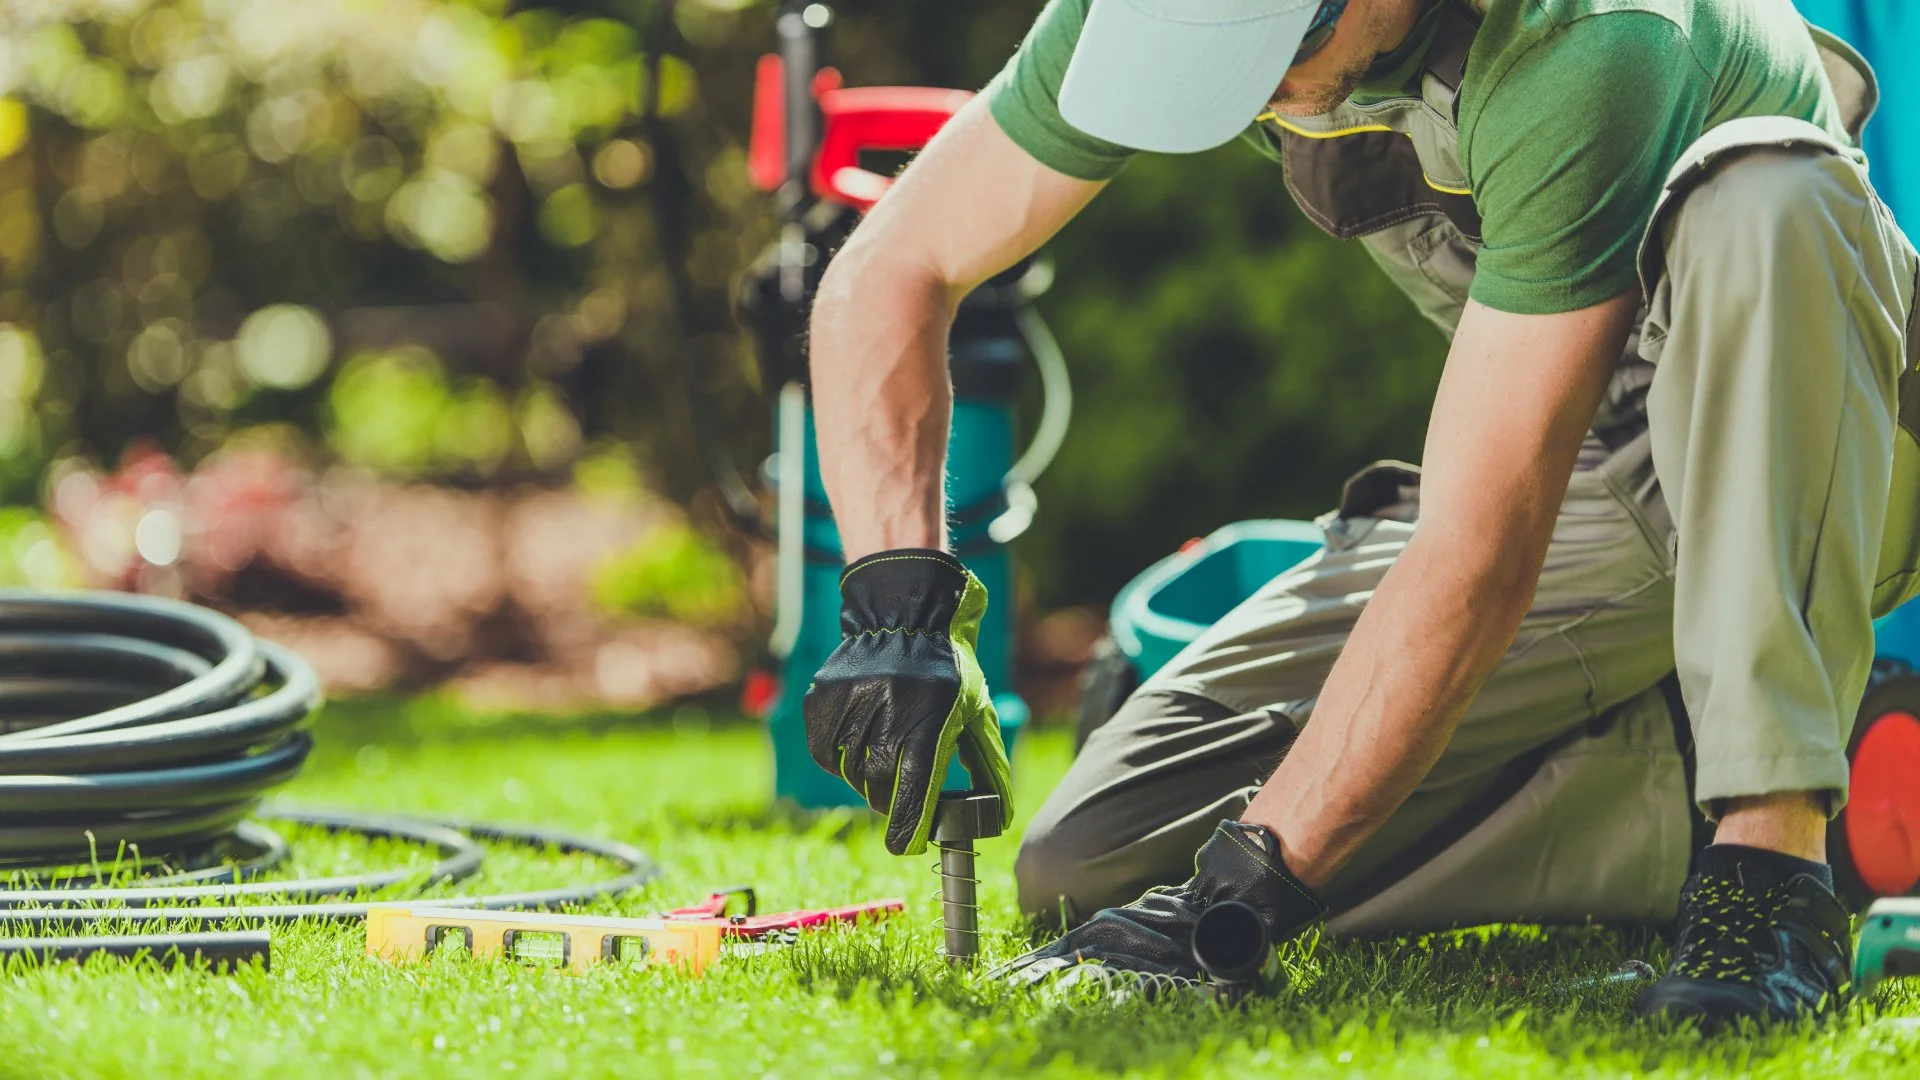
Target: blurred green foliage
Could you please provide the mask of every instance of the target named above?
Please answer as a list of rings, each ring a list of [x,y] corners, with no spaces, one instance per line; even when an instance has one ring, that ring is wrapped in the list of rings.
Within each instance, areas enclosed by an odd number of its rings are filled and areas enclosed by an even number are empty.
[[[20,507],[0,508],[0,587],[27,587],[41,589],[72,587],[81,583],[79,568],[65,549],[57,540],[55,530],[39,513]]]
[[[23,501],[53,457],[74,452],[114,457],[129,440],[148,434],[192,462],[244,428],[273,421],[320,429],[347,460],[400,475],[491,480],[562,473],[579,447],[581,425],[669,448],[678,445],[677,336],[656,333],[672,314],[647,190],[655,156],[643,133],[651,114],[689,130],[687,163],[700,167],[738,140],[700,111],[699,77],[665,8],[643,3],[528,7],[497,0],[304,0],[51,0],[0,9],[0,481],[9,500]],[[747,195],[717,200],[682,175],[679,212],[729,238],[750,228],[759,211]],[[717,344],[727,338],[724,295],[691,307]],[[648,58],[643,27],[676,53]],[[716,291],[741,254],[724,252]]]
[[[437,356],[415,345],[357,355],[346,361],[329,389],[324,424],[327,442],[341,460],[391,476],[412,477],[468,466],[483,472],[494,471],[513,449],[515,413],[499,387],[491,381],[470,376],[450,378]],[[541,433],[539,420],[528,417],[526,450],[534,461],[565,455],[578,445],[578,433],[563,410],[547,422],[558,428],[553,434]],[[530,388],[520,406],[523,416],[540,407],[540,389]]]
[[[738,618],[746,598],[745,582],[739,564],[728,552],[687,524],[678,522],[652,529],[638,545],[596,568],[592,586],[595,600],[606,610],[665,617],[704,628],[717,628]]]
[[[190,463],[255,424],[290,424],[318,434],[344,460],[400,476],[483,483],[565,476],[584,447],[611,438],[629,444],[652,484],[710,521],[687,423],[683,360],[747,470],[767,452],[765,396],[731,312],[731,283],[772,233],[765,204],[744,173],[753,62],[773,41],[767,0],[299,0],[42,0],[0,6],[0,500],[31,502],[50,463],[71,453],[112,458],[133,438],[151,435]],[[1243,516],[1311,514],[1329,505],[1346,473],[1375,455],[1416,456],[1442,345],[1353,245],[1335,245],[1293,211],[1277,168],[1237,145],[1204,155],[1139,160],[1055,245],[1059,283],[1042,302],[1077,377],[1075,431],[1040,489],[1042,512],[1019,550],[1040,603],[1102,602],[1122,580],[1187,537]],[[847,0],[834,31],[833,58],[852,84],[982,85],[1006,60],[1039,0],[977,0],[966,5]]]

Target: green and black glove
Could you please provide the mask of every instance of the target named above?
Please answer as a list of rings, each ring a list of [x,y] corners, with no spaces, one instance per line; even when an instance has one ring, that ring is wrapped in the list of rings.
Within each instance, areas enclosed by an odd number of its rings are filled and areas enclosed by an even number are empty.
[[[1137,993],[1144,996],[1202,986],[1211,980],[1196,958],[1195,928],[1204,912],[1218,904],[1244,905],[1245,917],[1258,924],[1257,941],[1274,945],[1306,929],[1326,913],[1325,904],[1284,865],[1275,835],[1258,825],[1223,821],[1196,855],[1194,876],[1183,885],[1153,888],[1131,904],[1105,909],[1064,936],[1003,966],[995,974],[1017,984],[1069,986],[1092,981],[1118,994]]]
[[[877,553],[854,562],[841,576],[843,640],[816,675],[805,696],[803,710],[810,754],[821,767],[843,778],[888,820],[885,845],[895,855],[917,855],[927,848],[943,779],[956,750],[976,789],[999,795],[1006,821],[1012,818],[1010,766],[974,647],[987,600],[984,586],[953,556],[933,549],[897,549]]]

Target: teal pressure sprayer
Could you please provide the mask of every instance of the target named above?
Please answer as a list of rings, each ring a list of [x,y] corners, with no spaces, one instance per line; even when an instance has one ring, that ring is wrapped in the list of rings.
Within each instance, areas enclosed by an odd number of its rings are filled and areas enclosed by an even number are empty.
[[[759,61],[749,168],[756,185],[772,194],[782,231],[744,279],[740,308],[753,334],[766,385],[775,389],[774,446],[765,477],[774,494],[777,559],[775,624],[769,645],[780,669],[769,718],[776,753],[776,794],[807,808],[864,804],[851,788],[818,768],[807,754],[800,703],[813,675],[840,641],[838,577],[845,564],[818,466],[807,370],[806,327],[811,300],[829,258],[892,181],[862,166],[863,156],[916,151],[973,95],[966,91],[919,87],[843,88],[821,53],[834,13],[824,4],[787,2],[775,15],[780,50]],[[1046,264],[1029,259],[985,284],[960,305],[949,343],[954,402],[947,471],[951,547],[988,589],[990,603],[980,633],[978,655],[1009,747],[1029,712],[1013,688],[1014,570],[1007,543],[1025,529],[1036,507],[1031,485],[1058,447],[1066,429],[1070,396],[1060,351],[1030,303],[1051,278]],[[1016,460],[1015,404],[1031,362],[1041,373],[1045,405],[1032,443]],[[969,786],[957,763],[946,778],[949,790]]]

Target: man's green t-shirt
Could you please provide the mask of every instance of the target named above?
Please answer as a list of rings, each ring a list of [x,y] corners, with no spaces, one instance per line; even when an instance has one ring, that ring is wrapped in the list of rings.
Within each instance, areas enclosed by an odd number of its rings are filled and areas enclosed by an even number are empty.
[[[1461,158],[1484,229],[1471,296],[1484,305],[1512,313],[1545,314],[1588,307],[1634,286],[1636,250],[1668,173],[1685,148],[1706,131],[1728,120],[1760,114],[1811,120],[1850,147],[1815,45],[1790,0],[1490,0],[1470,56],[1457,108]],[[1050,0],[1018,51],[986,91],[992,113],[1007,135],[1043,164],[1076,178],[1105,179],[1115,175],[1134,152],[1073,129],[1058,113],[1057,95],[1092,0]],[[1434,6],[1394,53],[1381,57],[1352,98],[1361,103],[1418,94],[1418,76],[1437,25]],[[1249,129],[1256,146],[1267,146],[1256,127]]]

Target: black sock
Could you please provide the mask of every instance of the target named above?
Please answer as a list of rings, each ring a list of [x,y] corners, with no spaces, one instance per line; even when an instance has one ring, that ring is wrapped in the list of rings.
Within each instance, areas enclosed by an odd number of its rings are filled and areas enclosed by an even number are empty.
[[[1747,845],[1721,843],[1710,845],[1700,851],[1697,867],[1700,871],[1717,876],[1731,876],[1736,868],[1742,864],[1762,868],[1781,882],[1799,874],[1811,875],[1830,890],[1834,887],[1833,873],[1829,865]]]

